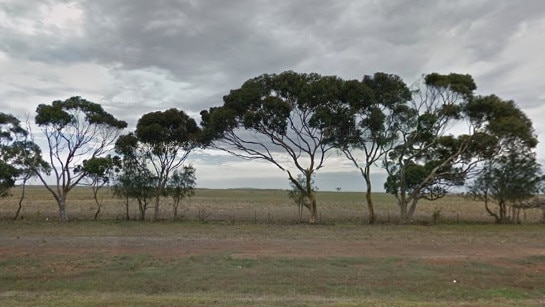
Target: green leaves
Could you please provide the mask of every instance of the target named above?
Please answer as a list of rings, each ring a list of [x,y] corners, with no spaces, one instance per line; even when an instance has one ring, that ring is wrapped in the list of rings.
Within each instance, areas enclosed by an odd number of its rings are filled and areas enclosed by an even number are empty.
[[[189,147],[193,146],[198,137],[200,130],[195,121],[182,111],[172,108],[162,112],[158,111],[145,114],[139,119],[135,133],[136,136],[140,142],[146,143],[152,146],[161,146],[165,144],[174,143]]]
[[[74,96],[64,101],[53,101],[51,105],[41,104],[36,109],[37,114],[34,121],[40,126],[52,126],[57,129],[61,129],[70,124],[76,124],[78,120],[84,120],[90,124],[99,125],[104,125],[119,129],[127,128],[127,123],[123,121],[118,120],[112,115],[103,110],[101,105],[86,100],[78,96]],[[82,113],[83,118],[77,118]]]
[[[21,127],[20,122],[16,117],[10,114],[0,113],[0,196],[4,196],[8,194],[9,189],[15,185],[16,180],[23,178],[28,178],[35,174],[36,171],[41,170],[47,171],[48,165],[42,160],[40,148],[35,143],[28,140],[29,135],[28,131]]]
[[[501,139],[521,139],[525,145],[531,148],[537,146],[538,141],[534,133],[531,120],[526,115],[523,111],[519,109],[513,101],[505,101],[494,95],[481,96],[474,99],[467,104],[465,110],[472,121],[481,129]]]
[[[427,86],[434,87],[441,90],[445,90],[449,91],[463,95],[465,99],[472,98],[473,94],[477,87],[471,75],[465,74],[466,75],[461,74],[451,73],[448,75],[441,75],[437,73],[432,73],[425,76],[424,81]]]

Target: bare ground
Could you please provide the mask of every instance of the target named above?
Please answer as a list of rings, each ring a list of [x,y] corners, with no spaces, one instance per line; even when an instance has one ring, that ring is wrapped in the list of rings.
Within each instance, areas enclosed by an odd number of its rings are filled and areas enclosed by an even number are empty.
[[[370,257],[391,257],[445,262],[454,261],[481,260],[486,261],[506,259],[514,259],[545,255],[545,240],[538,239],[503,242],[479,240],[478,242],[442,242],[438,239],[426,238],[422,240],[385,240],[379,237],[359,241],[338,239],[284,239],[244,237],[240,238],[166,237],[88,236],[4,236],[0,235],[0,258],[5,258],[23,255],[87,255],[91,253],[102,253],[114,255],[127,254],[146,254],[161,258],[185,257],[212,254],[228,254],[233,257],[244,258],[279,257],[293,258]],[[545,263],[540,269],[545,273]]]

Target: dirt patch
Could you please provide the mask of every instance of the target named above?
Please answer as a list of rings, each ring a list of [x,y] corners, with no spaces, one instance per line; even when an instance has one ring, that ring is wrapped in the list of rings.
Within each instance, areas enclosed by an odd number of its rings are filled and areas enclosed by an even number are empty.
[[[475,244],[459,242],[439,246],[433,242],[428,243],[390,242],[375,240],[360,241],[315,239],[296,240],[280,239],[266,239],[228,238],[224,239],[212,238],[138,237],[120,237],[116,236],[96,237],[46,237],[26,236],[24,237],[0,237],[0,257],[5,258],[22,255],[56,254],[63,255],[85,255],[91,253],[102,253],[114,255],[131,254],[147,254],[161,258],[184,257],[202,255],[227,254],[233,257],[242,258],[280,257],[293,258],[372,257],[389,257],[413,259],[420,259],[438,263],[455,261],[505,259],[518,259],[534,256],[545,256],[545,247],[523,242],[509,245],[494,242]],[[543,266],[537,269],[544,270]]]

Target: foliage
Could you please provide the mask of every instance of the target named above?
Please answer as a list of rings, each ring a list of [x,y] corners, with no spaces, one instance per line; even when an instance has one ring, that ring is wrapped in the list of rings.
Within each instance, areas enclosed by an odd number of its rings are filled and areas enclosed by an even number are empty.
[[[49,171],[49,166],[41,157],[41,150],[38,145],[31,141],[29,132],[22,127],[20,122],[17,118],[10,114],[0,113],[0,196],[6,196],[10,188],[14,186],[17,180],[22,180],[25,184],[28,179],[34,176],[37,170],[41,170],[45,172]]]
[[[87,175],[83,182],[87,185],[91,186],[94,200],[97,206],[97,210],[94,216],[94,220],[98,219],[101,209],[101,205],[102,201],[98,199],[98,193],[102,188],[110,183],[116,173],[120,171],[121,163],[119,157],[112,157],[110,154],[105,157],[94,157],[88,160],[84,160],[81,166],[76,167],[75,172],[85,172]]]
[[[0,196],[6,196],[11,188],[15,185],[15,181],[21,174],[22,170],[16,167],[12,162],[20,157],[21,153],[17,145],[17,141],[27,136],[28,132],[20,126],[20,122],[17,118],[10,114],[0,113]]]
[[[165,190],[165,194],[171,197],[173,201],[173,217],[174,221],[177,218],[179,205],[182,200],[187,197],[193,197],[196,184],[195,168],[190,165],[188,166],[184,166],[181,171],[175,170],[174,171],[168,180]]]
[[[471,76],[457,74],[441,75],[434,73],[424,76],[424,82],[421,87],[413,91],[413,98],[409,105],[400,105],[396,107],[392,127],[396,134],[396,141],[385,157],[384,166],[389,175],[385,184],[386,191],[396,196],[400,210],[401,221],[406,222],[412,220],[417,204],[420,199],[434,200],[445,196],[450,187],[462,185],[466,176],[474,167],[473,156],[468,154],[472,140],[471,136],[449,134],[447,130],[464,119],[464,107],[472,97],[476,86]]]
[[[41,129],[47,140],[48,148],[48,159],[53,177],[54,183],[50,185],[47,178],[48,173],[41,171],[36,173],[40,180],[53,196],[58,204],[60,220],[64,221],[68,220],[68,214],[66,208],[66,201],[68,193],[88,175],[82,168],[83,161],[99,157],[106,153],[117,138],[121,129],[126,127],[127,123],[119,120],[103,109],[101,105],[76,96],[63,101],[53,101],[50,105],[40,104],[36,110],[35,122]]]
[[[200,130],[195,121],[182,111],[173,108],[162,112],[153,112],[145,114],[138,120],[136,131],[127,135],[121,136],[116,143],[116,150],[122,157],[124,171],[138,177],[143,180],[148,179],[147,183],[143,182],[137,184],[144,190],[136,191],[130,186],[124,195],[136,198],[140,204],[141,218],[145,218],[145,211],[149,203],[148,197],[155,197],[153,220],[158,218],[161,196],[165,194],[169,178],[172,172],[181,167],[192,150],[200,145]],[[193,175],[189,175],[183,179],[194,179],[194,168]],[[148,190],[150,186],[154,188],[153,196]],[[125,181],[119,181],[123,185]]]
[[[132,132],[128,134],[120,136],[116,142],[115,147],[116,153],[121,155],[121,164],[120,171],[116,178],[114,186],[114,194],[119,197],[125,199],[126,215],[126,219],[130,219],[129,210],[129,200],[133,199],[137,200],[139,212],[139,220],[146,220],[146,212],[152,200],[156,195],[156,185],[157,179],[146,166],[146,161],[141,152],[137,150],[138,141],[136,137]]]
[[[362,81],[348,81],[345,85],[347,89],[343,107],[347,110],[343,113],[348,117],[340,121],[337,128],[340,129],[333,141],[362,174],[366,187],[366,199],[369,215],[368,220],[371,225],[376,219],[372,198],[371,173],[371,167],[385,155],[392,147],[398,135],[393,126],[397,123],[398,109],[402,108],[411,97],[411,93],[399,76],[382,73],[377,73],[372,76],[364,76]]]
[[[233,90],[223,98],[224,106],[214,107],[201,112],[204,142],[214,148],[220,149],[245,159],[258,159],[268,161],[287,173],[289,179],[301,192],[306,194],[310,201],[310,223],[316,222],[316,199],[310,183],[314,173],[323,167],[329,151],[335,149],[330,141],[335,131],[334,126],[340,122],[338,103],[343,94],[343,81],[337,77],[314,74],[302,74],[289,71],[279,74],[265,74],[246,81],[239,89]],[[297,180],[294,170],[306,178],[305,185],[301,185]]]
[[[523,207],[526,202],[540,192],[543,182],[543,178],[541,175],[541,167],[536,160],[535,153],[521,143],[515,143],[508,147],[503,149],[500,154],[486,161],[480,174],[469,187],[469,195],[473,198],[484,202],[486,211],[495,218],[497,223],[508,223],[517,221],[517,216],[516,212]],[[499,210],[492,210],[489,206],[490,203],[495,203]]]
[[[288,197],[298,206],[299,222],[302,222],[302,217],[303,207],[309,208],[310,204],[310,200],[307,193],[298,188],[291,180],[289,184],[291,189],[288,192]],[[296,179],[300,186],[306,186],[306,177],[299,174]],[[310,184],[313,192],[318,191],[318,187],[315,184],[314,178],[311,178]]]

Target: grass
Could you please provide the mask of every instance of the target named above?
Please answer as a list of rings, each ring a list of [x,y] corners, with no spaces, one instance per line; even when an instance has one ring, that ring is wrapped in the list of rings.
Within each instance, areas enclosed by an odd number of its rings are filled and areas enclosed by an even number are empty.
[[[198,189],[194,197],[183,201],[180,210],[180,220],[197,220],[202,222],[219,221],[230,223],[246,222],[261,223],[298,223],[297,207],[287,198],[287,191],[277,190],[234,189],[220,190]],[[494,219],[487,214],[482,203],[472,201],[457,195],[449,195],[444,198],[433,202],[422,200],[417,207],[416,218],[418,222],[434,224],[439,223],[493,223]],[[367,214],[363,193],[355,192],[321,192],[317,193],[319,222],[323,224],[366,224]],[[29,186],[27,190],[21,217],[28,219],[58,219],[58,210],[52,197],[42,186]],[[69,195],[67,207],[69,215],[72,219],[81,220],[93,219],[96,209],[90,189],[83,187],[76,187]],[[391,195],[383,193],[375,193],[373,196],[378,223],[396,223],[398,218],[398,209],[395,198]],[[108,190],[104,188],[99,195],[103,202],[100,219],[125,219],[125,208],[121,200],[114,198]],[[11,219],[16,212],[20,188],[14,188],[11,197],[0,199],[0,219]],[[523,223],[539,223],[543,221],[543,211],[538,209],[529,209],[522,215]],[[160,212],[160,218],[164,220],[172,219],[172,208],[168,199],[164,199]],[[133,202],[130,207],[130,217],[135,220],[138,215],[137,205]]]
[[[170,221],[168,203],[162,209],[164,220],[156,223],[122,220],[123,208],[118,201],[106,195],[101,220],[90,220],[96,209],[86,188],[76,188],[69,198],[69,213],[74,219],[66,224],[57,222],[55,204],[42,188],[32,187],[24,204],[23,219],[12,221],[18,191],[11,197],[0,200],[0,306],[131,306],[135,305],[158,306],[175,305],[196,306],[426,306],[449,305],[484,306],[545,305],[545,241],[540,211],[528,211],[524,225],[495,225],[480,205],[457,196],[450,196],[433,203],[423,202],[418,209],[418,220],[431,222],[412,225],[395,225],[396,205],[391,195],[375,194],[375,200],[380,223],[374,226],[364,226],[365,216],[362,193],[319,192],[322,223],[314,226],[297,223],[297,209],[288,201],[285,190],[198,190],[196,196],[185,204],[184,220]],[[203,209],[209,213],[204,222],[198,218]],[[434,217],[438,224],[431,226]]]
[[[113,257],[98,254],[81,257],[68,257],[64,256],[46,257],[27,256],[19,259],[8,259],[0,262],[0,289],[0,303],[10,304],[17,302],[37,303],[49,299],[55,304],[65,301],[83,303],[102,304],[94,299],[94,295],[104,298],[103,302],[112,305],[137,304],[155,298],[160,305],[173,303],[206,302],[211,303],[217,301],[226,306],[245,303],[253,305],[260,301],[265,304],[285,303],[290,300],[298,304],[344,304],[374,302],[388,302],[408,305],[424,303],[476,303],[493,300],[499,304],[528,303],[545,297],[545,277],[538,273],[531,273],[520,279],[517,270],[480,262],[465,262],[442,266],[423,261],[392,258],[285,259],[281,258],[249,259],[238,259],[225,255],[198,256],[166,260],[160,260],[148,255],[125,255]]]

